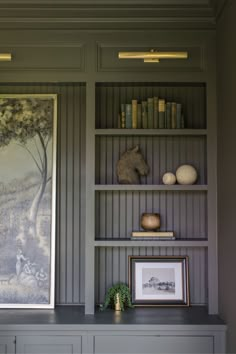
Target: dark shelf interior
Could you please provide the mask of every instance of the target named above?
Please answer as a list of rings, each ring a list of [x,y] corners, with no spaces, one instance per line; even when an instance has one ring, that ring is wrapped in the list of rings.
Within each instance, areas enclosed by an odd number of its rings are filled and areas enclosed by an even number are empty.
[[[147,176],[140,176],[140,183],[146,185],[155,185],[162,184],[162,177],[167,172],[175,173],[177,169],[180,165],[187,164],[193,165],[196,169],[198,174],[197,185],[203,185],[207,184],[207,151],[206,136],[131,136],[96,136],[95,155],[96,159],[95,168],[95,183],[105,185],[118,185],[117,172],[117,164],[123,153],[128,150],[138,146],[143,158],[149,167],[149,172]]]
[[[186,239],[191,240],[196,238],[207,239],[207,193],[204,191],[188,191],[184,192],[168,191],[100,191],[96,193],[96,202],[95,206],[96,214],[95,227],[96,235],[96,239],[108,238],[129,239],[133,230],[141,231],[140,220],[142,213],[147,212],[155,212],[160,214],[161,218],[161,224],[160,231],[171,230],[175,231],[175,237],[179,239]]]
[[[139,103],[155,96],[159,98],[164,99],[169,102],[176,102],[182,104],[183,112],[185,119],[185,128],[192,129],[206,129],[206,103],[205,99],[206,95],[206,85],[202,83],[138,83],[134,82],[132,83],[97,83],[96,88],[96,122],[95,126],[97,129],[114,128],[118,128],[118,116],[121,103],[131,103],[132,99],[137,99]]]

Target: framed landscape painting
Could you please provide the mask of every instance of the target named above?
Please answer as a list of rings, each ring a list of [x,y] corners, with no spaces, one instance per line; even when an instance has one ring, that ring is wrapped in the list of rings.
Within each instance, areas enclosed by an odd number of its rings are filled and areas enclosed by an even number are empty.
[[[57,95],[51,94],[0,94],[0,164],[1,168],[0,179],[0,308],[54,308],[55,271],[55,214],[56,192],[56,155],[57,121]]]
[[[175,256],[129,256],[129,285],[132,299],[132,303],[136,306],[189,306],[189,292],[188,269],[188,256]]]

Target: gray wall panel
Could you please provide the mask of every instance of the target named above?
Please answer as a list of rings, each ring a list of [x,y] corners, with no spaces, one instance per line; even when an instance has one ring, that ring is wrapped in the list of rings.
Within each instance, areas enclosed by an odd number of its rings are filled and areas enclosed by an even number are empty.
[[[145,212],[158,212],[161,216],[161,226],[160,230],[166,231],[174,231],[177,238],[182,239],[207,238],[207,223],[205,214],[207,209],[207,196],[206,192],[194,192],[190,191],[186,192],[168,191],[155,192],[149,191],[102,191],[96,193],[96,239],[107,238],[130,238],[131,232],[141,230],[140,223],[141,214]]]
[[[141,335],[125,336],[115,335],[111,336],[105,335],[100,336],[95,336],[94,341],[95,350],[94,353],[97,354],[163,354],[200,354],[207,354],[214,353],[214,348],[213,337],[209,336],[202,337],[192,336],[149,336]]]
[[[141,184],[162,184],[162,177],[165,172],[175,172],[178,167],[183,164],[192,164],[198,170],[198,177],[197,184],[207,184],[206,159],[206,140],[204,136],[197,136],[193,137],[185,136],[170,136],[166,137],[148,136],[137,136],[133,137],[129,136],[125,137],[119,136],[100,136],[96,138],[96,184],[117,184],[116,166],[120,157],[127,149],[131,149],[137,145],[139,146],[142,154],[150,169],[148,176],[142,177],[140,178]]]
[[[81,349],[82,345],[82,341],[81,336],[55,336],[51,335],[46,336],[34,335],[28,336],[17,336],[16,352],[19,354],[79,354],[83,351]]]
[[[140,101],[148,100],[146,98],[156,96],[165,99],[170,102],[174,101],[177,102],[182,103],[187,128],[206,128],[205,121],[206,110],[205,101],[205,86],[202,84],[167,84],[157,83],[159,84],[151,83],[129,83],[125,84],[119,83],[103,83],[97,84],[96,91],[96,128],[118,128],[118,115],[121,103],[131,103],[131,100],[136,98]]]
[[[149,37],[144,43],[140,40],[135,43],[135,39],[127,45],[127,40],[114,45],[115,44],[110,44],[98,43],[98,71],[104,72],[108,71],[122,71],[151,72],[169,71],[173,72],[178,71],[204,71],[204,65],[203,56],[204,48],[197,45],[195,46],[187,44],[183,46],[183,40],[180,46],[176,37],[175,40],[175,44],[171,43],[163,43],[163,38],[155,38],[153,42]],[[131,52],[141,52],[150,51],[150,48],[155,48],[158,40],[158,51],[165,51],[167,47],[171,51],[186,51],[189,53],[189,57],[187,61],[176,60],[164,61],[163,62],[161,67],[157,65],[152,67],[145,65],[142,60],[137,60],[133,61],[129,60],[118,60],[118,51],[127,51],[127,46]],[[141,37],[139,33],[139,38]]]
[[[235,159],[236,143],[235,134],[236,130],[235,107],[236,77],[235,63],[236,61],[236,44],[234,34],[236,30],[235,14],[236,14],[236,1],[227,1],[217,25],[217,37],[218,41],[217,46],[217,60],[218,98],[218,174],[218,208],[219,246],[219,294],[220,314],[226,321],[228,325],[228,353],[236,353],[236,308],[235,304],[236,294],[236,282],[231,279],[236,277],[234,275],[236,265],[235,250],[236,246],[235,227],[236,203],[235,205],[236,187],[235,180],[236,168]]]
[[[56,248],[56,304],[79,304],[84,302],[84,223],[80,221],[84,219],[84,207],[83,203],[85,199],[84,193],[85,189],[85,178],[83,170],[84,165],[85,143],[84,139],[85,133],[85,107],[84,103],[85,95],[85,85],[81,84],[56,84],[45,83],[41,84],[33,84],[25,85],[17,84],[13,85],[5,84],[1,84],[0,89],[0,93],[58,93],[58,146],[57,150],[58,154],[57,175],[57,215]]]
[[[103,248],[103,247],[96,249],[96,262],[97,266],[96,271],[96,303],[103,303],[105,294],[109,287],[118,282],[128,283],[128,255],[146,256],[150,255],[159,256],[189,256],[190,293],[190,298],[191,304],[199,304],[203,305],[207,303],[207,249],[202,247],[194,248],[190,248],[184,247],[180,248],[176,247],[173,249],[169,247],[121,247],[119,251],[111,247]]]

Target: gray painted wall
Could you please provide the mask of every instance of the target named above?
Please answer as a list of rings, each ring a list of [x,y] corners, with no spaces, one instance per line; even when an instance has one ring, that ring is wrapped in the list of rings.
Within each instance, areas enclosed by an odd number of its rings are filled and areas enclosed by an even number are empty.
[[[1,31],[3,37],[1,50],[13,52],[13,62],[1,63],[0,72],[1,92],[51,92],[59,93],[60,111],[58,138],[59,142],[57,231],[56,304],[81,304],[85,301],[84,288],[85,283],[84,262],[86,257],[89,275],[85,278],[89,289],[86,299],[93,294],[93,280],[90,270],[94,271],[92,255],[96,247],[96,261],[103,259],[95,274],[96,280],[100,284],[96,291],[96,301],[102,301],[105,291],[112,281],[123,280],[127,277],[127,265],[123,261],[129,254],[157,254],[156,245],[138,247],[133,251],[133,245],[104,251],[100,243],[104,231],[110,231],[112,224],[108,218],[104,223],[105,212],[111,210],[103,207],[101,212],[96,212],[96,236],[93,229],[94,198],[96,193],[96,202],[104,203],[104,195],[112,205],[111,212],[124,202],[128,206],[135,201],[135,213],[129,212],[127,219],[128,231],[132,229],[130,222],[134,219],[136,229],[139,224],[138,216],[147,203],[148,208],[158,207],[158,198],[163,199],[164,213],[167,207],[169,216],[164,221],[163,226],[172,227],[187,240],[172,247],[160,244],[160,254],[186,254],[190,256],[190,272],[191,302],[195,304],[205,304],[209,301],[209,311],[216,314],[218,310],[217,292],[216,225],[216,190],[215,107],[215,30],[197,31],[137,31],[122,31],[84,32],[77,30],[44,30]],[[127,201],[123,197],[124,193],[110,191],[99,189],[94,193],[95,176],[93,175],[94,141],[101,147],[96,155],[96,182],[104,184],[112,181],[101,181],[108,172],[113,176],[115,169],[110,167],[102,170],[97,168],[110,160],[111,152],[115,153],[112,161],[118,159],[119,145],[123,153],[127,144],[139,143],[139,137],[122,136],[118,145],[118,137],[94,132],[95,120],[97,128],[115,125],[110,116],[117,118],[118,109],[114,115],[109,98],[106,105],[94,105],[95,97],[100,101],[117,90],[131,100],[133,96],[132,90],[137,94],[145,97],[158,93],[157,88],[162,95],[170,100],[175,99],[184,103],[188,113],[188,128],[208,128],[208,132],[192,137],[193,145],[189,143],[190,136],[167,136],[164,141],[162,136],[141,139],[143,153],[149,152],[154,155],[154,147],[160,143],[162,154],[157,153],[155,158],[162,161],[159,165],[152,158],[148,164],[161,167],[161,172],[156,170],[156,176],[161,176],[166,167],[175,169],[180,162],[194,163],[199,171],[199,182],[204,184],[208,182],[208,188],[190,192],[157,192],[154,187],[153,202],[149,192],[127,193]],[[140,61],[133,65],[118,60],[116,52],[123,48],[144,49],[158,45],[162,48],[176,49],[180,48],[188,50],[190,57],[187,62],[170,61],[164,62],[159,66],[147,66]],[[87,173],[86,177],[87,193],[86,203],[88,222],[85,238],[85,187],[85,120],[87,125]],[[180,202],[189,213],[186,224],[181,225],[181,220],[185,221],[185,217],[173,219],[173,211]],[[145,83],[154,81],[161,83],[166,82],[167,89],[152,84],[145,93]],[[131,91],[122,82],[136,82],[141,79],[138,90],[134,86]],[[122,231],[120,235],[127,238],[127,233],[120,222],[115,225]],[[85,257],[85,239],[87,245],[92,245],[89,254]],[[74,82],[86,82],[86,96],[85,88]],[[150,183],[157,182],[150,173]],[[71,82],[71,84],[58,83],[49,84],[55,82]],[[180,87],[172,83],[183,82]],[[26,82],[22,86],[14,82]],[[103,271],[107,263],[109,271]],[[87,113],[83,112],[86,101]],[[107,86],[112,86],[112,90],[107,91]],[[93,235],[97,239],[94,247]],[[112,266],[119,263],[122,268]],[[207,125],[205,120],[207,114]]]
[[[208,189],[200,188],[196,191],[169,193],[154,191],[154,207],[160,197],[164,202],[164,208],[181,203],[190,211],[188,222],[182,226],[179,216],[173,221],[180,239],[180,231],[187,240],[167,250],[164,244],[160,253],[187,254],[191,257],[191,301],[195,304],[205,304],[209,301],[213,313],[217,313],[217,274],[215,232],[215,198],[216,194],[214,166],[215,152],[215,74],[214,65],[208,65],[212,57],[215,64],[214,45],[215,30],[199,31],[138,31],[124,31],[83,32],[78,30],[32,30],[1,31],[3,37],[1,51],[12,52],[13,62],[0,63],[0,92],[24,93],[49,92],[59,93],[58,168],[57,251],[56,278],[56,304],[83,304],[85,299],[84,289],[85,283],[84,265],[85,261],[85,242],[93,232],[93,227],[85,233],[85,120],[87,125],[88,139],[87,159],[90,163],[86,179],[90,195],[102,203],[105,195],[115,208],[124,201],[123,194],[116,191],[112,197],[112,192],[100,190],[93,191],[95,179],[91,171],[95,165],[91,162],[94,154],[93,139],[102,147],[101,154],[96,155],[96,167],[105,163],[104,157],[110,158],[112,150],[106,148],[115,146],[114,162],[118,157],[118,137],[104,136],[94,132],[95,118],[97,128],[104,127],[104,122],[108,121],[108,127],[113,127],[111,117],[117,118],[117,114],[111,112],[112,105],[106,99],[107,105],[97,106],[95,115],[95,95],[98,102],[105,97],[107,85],[127,96],[130,100],[134,94],[124,85],[112,85],[118,82],[137,82],[137,72],[140,72],[138,92],[134,86],[133,91],[145,97],[158,93],[157,89],[170,100],[175,99],[184,103],[188,113],[188,128],[206,128],[206,105],[209,131],[191,138],[195,141],[190,148],[190,136],[177,136],[165,138],[168,143],[164,143],[163,136],[157,137],[151,136],[149,140],[154,144],[149,144],[146,137],[142,137],[142,149],[144,153],[149,152],[154,153],[153,148],[160,143],[162,154],[157,156],[158,160],[163,159],[160,165],[163,173],[166,167],[175,168],[181,162],[194,163],[200,172],[199,184],[209,183]],[[164,62],[159,66],[147,66],[140,60],[135,65],[117,60],[117,51],[122,48],[143,49],[154,47],[158,43],[161,49],[167,47],[171,49],[184,48],[190,53],[190,59],[186,62],[170,61]],[[131,244],[126,252],[126,247],[105,252],[97,243],[96,261],[103,258],[103,263],[96,269],[96,281],[102,280],[96,292],[96,301],[102,301],[105,291],[112,281],[121,279],[117,267],[105,274],[102,268],[104,264],[115,264],[119,262],[123,267],[122,258],[134,253]],[[134,219],[137,228],[138,224],[139,206],[144,209],[145,202],[152,209],[152,199],[149,192],[145,193],[141,191],[136,193],[127,193],[127,205],[134,201],[138,200]],[[111,230],[111,223],[100,224],[104,217],[104,212],[97,212],[96,233],[97,242],[101,239],[104,230]],[[123,136],[120,140],[120,151],[124,151],[127,144],[140,142],[138,136],[133,137]],[[156,254],[155,245],[148,246],[147,251],[143,245],[135,250],[138,254]],[[101,179],[110,171],[114,176],[114,169],[110,168],[96,174],[97,183],[106,183]],[[148,90],[143,83],[154,81],[167,82],[165,89],[152,84]],[[94,205],[89,205],[87,197],[88,220],[92,227]],[[168,211],[169,216],[162,225],[172,228],[173,208]],[[92,250],[87,259],[89,263],[87,269],[94,269],[91,254],[94,250],[92,237]],[[93,281],[91,274],[86,279],[86,284],[91,281],[89,291],[92,295]],[[206,168],[209,153],[212,168]],[[132,215],[131,211],[127,219],[128,231]],[[120,228],[122,237],[127,237],[127,232]],[[75,82],[85,82],[87,87],[81,86]],[[168,164],[164,161],[167,154],[172,157],[168,159]],[[183,82],[180,88],[172,83]],[[207,91],[201,83],[207,82]],[[210,223],[204,217],[208,213]],[[88,176],[92,176],[92,180],[88,183]],[[194,110],[189,102],[194,102]],[[127,265],[123,270],[127,275]],[[178,139],[180,148],[176,149]],[[194,237],[199,241],[189,240]],[[157,170],[156,177],[161,174]],[[153,164],[153,158],[148,163]],[[87,110],[85,115],[85,101]],[[109,90],[107,94],[114,92]]]
[[[236,307],[235,303],[236,295],[235,269],[236,265],[235,248],[236,248],[235,225],[235,219],[236,205],[235,201],[236,191],[235,177],[236,171],[235,157],[236,145],[236,140],[235,136],[236,128],[235,105],[236,79],[236,72],[235,68],[236,58],[236,43],[235,39],[236,27],[235,17],[236,11],[236,1],[228,1],[226,6],[217,23],[217,43],[218,87],[218,201],[219,252],[219,284],[220,312],[222,316],[226,321],[229,327],[228,334],[228,353],[236,353]]]

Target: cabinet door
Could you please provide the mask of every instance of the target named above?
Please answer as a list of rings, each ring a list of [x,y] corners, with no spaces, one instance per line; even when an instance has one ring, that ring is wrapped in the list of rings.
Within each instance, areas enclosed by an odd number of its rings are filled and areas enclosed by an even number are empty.
[[[15,354],[15,337],[13,336],[0,336],[0,354]]]
[[[39,336],[18,336],[16,342],[16,353],[19,354],[81,354],[81,337],[73,336],[44,336],[37,335]]]
[[[95,348],[94,353],[99,354],[169,354],[208,354],[213,353],[213,337],[182,336],[137,336],[131,335],[133,336],[95,336]]]

